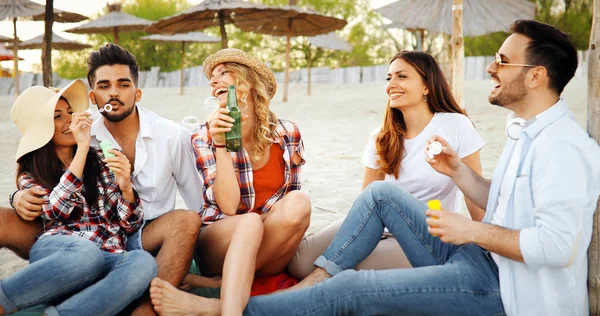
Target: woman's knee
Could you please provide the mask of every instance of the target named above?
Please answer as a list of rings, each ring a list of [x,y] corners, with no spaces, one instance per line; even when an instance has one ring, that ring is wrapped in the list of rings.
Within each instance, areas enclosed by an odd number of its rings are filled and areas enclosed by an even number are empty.
[[[147,252],[142,250],[134,250],[121,255],[126,256],[127,265],[129,269],[126,274],[127,278],[126,285],[130,290],[134,291],[141,290],[142,292],[146,289],[153,278],[157,276],[158,268],[154,257]]]
[[[259,214],[252,212],[240,215],[239,222],[238,220],[236,231],[243,231],[248,234],[260,234],[262,237],[263,230],[264,228],[262,219]]]
[[[298,228],[302,228],[306,229],[310,224],[310,219],[312,207],[310,198],[308,194],[302,191],[294,190],[285,195],[286,200],[285,203],[282,207],[280,216],[283,216],[284,223]]]

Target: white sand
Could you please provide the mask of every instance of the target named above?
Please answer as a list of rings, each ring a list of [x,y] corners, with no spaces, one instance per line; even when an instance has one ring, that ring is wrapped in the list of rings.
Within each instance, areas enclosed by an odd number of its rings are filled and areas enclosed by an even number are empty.
[[[313,205],[312,221],[309,232],[320,229],[330,222],[343,216],[348,210],[361,188],[363,168],[360,159],[368,134],[382,122],[386,99],[384,91],[385,82],[374,84],[339,86],[322,85],[313,87],[312,97],[306,96],[306,85],[290,85],[290,102],[281,103],[281,86],[271,107],[279,117],[294,120],[303,134],[307,163],[304,168],[304,190],[310,194]],[[486,100],[492,85],[490,81],[465,82],[465,108],[487,144],[481,153],[484,176],[490,178],[505,141],[504,124],[507,111],[489,104]],[[178,122],[187,115],[194,115],[200,118],[206,118],[208,114],[202,103],[209,93],[208,88],[186,88],[184,96],[180,96],[178,88],[144,89],[140,104],[165,117]],[[3,154],[0,158],[0,172],[4,175],[0,180],[0,205],[8,205],[7,197],[15,188],[14,174],[15,170],[14,156],[20,135],[10,119],[10,110],[14,98],[0,95],[0,145]],[[579,80],[570,83],[563,94],[580,123],[585,126],[587,106],[587,81]],[[11,275],[27,263],[4,248],[0,253],[0,278]],[[185,206],[180,198],[177,206]]]

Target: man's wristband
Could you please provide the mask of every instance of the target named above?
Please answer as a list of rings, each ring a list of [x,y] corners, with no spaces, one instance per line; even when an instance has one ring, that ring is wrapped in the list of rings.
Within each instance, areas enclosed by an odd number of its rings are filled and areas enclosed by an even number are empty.
[[[13,208],[15,208],[13,204],[14,197],[16,194],[16,193],[20,191],[19,189],[17,190],[11,194],[9,196],[9,205]]]
[[[213,147],[218,148],[226,148],[226,145],[225,144],[221,145],[214,143],[213,142]]]

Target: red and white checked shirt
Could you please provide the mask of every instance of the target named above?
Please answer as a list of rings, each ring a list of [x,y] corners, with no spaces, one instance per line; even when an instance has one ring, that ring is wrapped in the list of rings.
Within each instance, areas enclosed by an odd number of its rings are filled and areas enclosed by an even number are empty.
[[[91,189],[98,189],[98,206],[90,207],[83,196],[83,180],[77,177],[67,169],[61,178],[58,184],[52,191],[45,189],[47,193],[42,197],[44,201],[41,214],[44,224],[43,232],[37,238],[53,235],[76,235],[93,241],[104,251],[119,253],[125,251],[125,233],[135,232],[142,225],[143,211],[139,197],[134,188],[135,201],[131,203],[124,199],[114,176],[102,161],[101,177],[96,188]],[[25,189],[37,186],[41,187],[29,173],[25,171],[18,179],[19,189]],[[101,160],[105,159],[101,151],[95,151]]]
[[[303,143],[300,132],[296,125],[291,121],[279,119],[272,142],[281,146],[285,165],[284,185],[272,196],[267,200],[262,208],[258,209],[261,213],[268,212],[272,206],[291,190],[301,190],[301,166],[305,163]],[[212,138],[208,130],[208,123],[204,123],[192,137],[192,142],[197,160],[196,166],[203,178],[204,184],[203,188],[204,206],[201,212],[204,226],[210,224],[227,216],[219,210],[213,191],[213,186],[217,171],[215,154],[216,150],[213,146]],[[253,185],[253,175],[250,157],[244,149],[241,153],[232,152],[231,155],[240,186],[241,199],[237,214],[246,213],[254,208],[255,198],[255,191]],[[302,158],[300,164],[294,164],[292,158],[295,152]]]

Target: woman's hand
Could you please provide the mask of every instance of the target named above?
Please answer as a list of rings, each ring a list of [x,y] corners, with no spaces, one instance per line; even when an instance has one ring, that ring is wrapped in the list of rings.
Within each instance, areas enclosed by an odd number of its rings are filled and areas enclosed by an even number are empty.
[[[423,150],[425,150],[425,160],[431,165],[433,169],[442,174],[452,177],[457,174],[461,163],[460,159],[457,154],[452,148],[446,140],[439,136],[435,135],[428,141],[427,147]],[[442,147],[442,152],[436,155],[432,158],[428,158],[427,154],[430,144],[435,141],[441,143]]]
[[[83,111],[81,112],[76,112],[72,114],[71,124],[69,128],[75,139],[77,143],[78,147],[89,147],[91,138],[91,128],[92,122],[89,112]]]
[[[131,166],[129,161],[127,157],[120,151],[115,149],[111,149],[110,152],[116,156],[114,157],[104,159],[104,161],[116,177],[117,183],[122,191],[128,191],[132,189],[130,180],[131,174]]]
[[[232,117],[227,114],[230,112],[227,108],[218,108],[213,114],[210,119],[208,123],[210,133],[214,144],[219,145],[224,145],[226,141],[225,133],[231,131],[232,126],[235,121]]]

